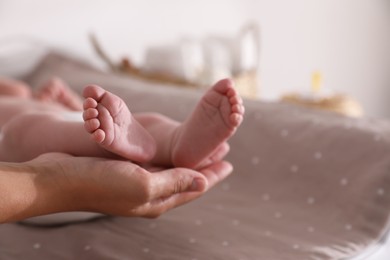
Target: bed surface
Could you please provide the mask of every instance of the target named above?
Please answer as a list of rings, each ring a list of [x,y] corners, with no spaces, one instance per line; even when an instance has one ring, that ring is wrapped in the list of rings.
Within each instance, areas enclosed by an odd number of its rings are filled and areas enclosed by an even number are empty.
[[[86,222],[52,228],[41,228],[17,224],[0,225],[0,259],[209,259],[232,259],[236,260],[267,259],[353,259],[372,251],[387,234],[390,210],[390,123],[382,120],[345,118],[334,114],[306,109],[290,105],[247,100],[244,123],[230,143],[232,148],[228,158],[235,167],[234,174],[199,200],[174,210],[157,219],[105,217]],[[200,92],[150,84],[125,77],[101,72],[81,62],[56,54],[49,54],[31,75],[25,79],[36,87],[53,75],[64,78],[73,88],[80,92],[83,86],[90,83],[100,84],[123,98],[133,111],[158,111],[180,121],[188,115],[200,96]]]

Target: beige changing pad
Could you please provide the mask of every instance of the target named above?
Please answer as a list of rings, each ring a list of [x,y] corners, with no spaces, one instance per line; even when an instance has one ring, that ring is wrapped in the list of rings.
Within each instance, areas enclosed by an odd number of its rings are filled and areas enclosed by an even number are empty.
[[[13,224],[0,225],[0,259],[138,259],[201,260],[205,259],[246,260],[255,259],[268,260],[343,259],[348,259],[364,254],[382,238],[387,231],[390,213],[390,122],[382,120],[346,118],[335,114],[309,110],[291,105],[256,101],[246,101],[246,113],[244,123],[230,143],[232,148],[228,158],[235,166],[234,174],[199,200],[174,210],[157,219],[110,217],[102,218],[89,222],[52,228],[42,228]],[[103,73],[77,61],[52,53],[45,58],[39,68],[27,79],[35,86],[53,75],[62,77],[79,92],[85,84],[96,83],[108,88],[126,100],[132,111],[157,111],[179,120],[184,120],[202,93],[165,86],[160,87],[124,77]]]

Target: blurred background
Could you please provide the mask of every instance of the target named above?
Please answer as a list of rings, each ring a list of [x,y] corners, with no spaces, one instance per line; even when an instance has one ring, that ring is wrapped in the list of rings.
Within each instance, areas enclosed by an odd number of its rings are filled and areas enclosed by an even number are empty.
[[[103,66],[102,62],[95,54],[88,39],[88,33],[94,32],[109,55],[118,60],[125,56],[130,57],[135,64],[143,64],[146,50],[149,46],[170,44],[183,37],[201,39],[209,35],[234,36],[248,21],[257,24],[260,29],[260,47],[258,79],[258,97],[267,100],[273,100],[290,91],[303,92],[310,89],[312,71],[321,71],[323,86],[353,97],[361,104],[368,116],[390,118],[390,1],[386,0],[193,0],[186,1],[174,0],[159,1],[145,0],[65,0],[0,0],[0,57],[12,53],[3,47],[6,43],[27,40],[59,49],[92,62],[97,66]]]

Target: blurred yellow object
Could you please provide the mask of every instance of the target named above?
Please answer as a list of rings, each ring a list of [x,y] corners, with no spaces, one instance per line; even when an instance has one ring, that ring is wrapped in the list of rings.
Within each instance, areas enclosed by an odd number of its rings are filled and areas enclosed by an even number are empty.
[[[341,94],[317,99],[308,99],[298,94],[292,94],[294,93],[286,95],[281,98],[282,101],[290,103],[318,109],[322,109],[339,113],[347,116],[354,117],[359,117],[363,115],[363,110],[359,103],[355,100],[347,96]]]
[[[322,77],[321,72],[315,71],[312,75],[312,80],[311,93],[302,94],[296,93],[292,93],[282,96],[281,101],[313,108],[321,109],[334,112],[348,116],[353,117],[359,117],[363,115],[363,109],[357,101],[350,97],[345,95],[339,94],[332,94],[332,92],[322,89]]]
[[[322,80],[322,76],[320,72],[319,71],[315,71],[314,73],[313,71],[312,78],[312,91],[316,93],[318,93],[321,89]]]

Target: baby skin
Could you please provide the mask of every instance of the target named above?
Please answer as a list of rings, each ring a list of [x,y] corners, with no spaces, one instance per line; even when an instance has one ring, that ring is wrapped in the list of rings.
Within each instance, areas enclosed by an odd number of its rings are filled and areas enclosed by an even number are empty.
[[[122,99],[98,86],[92,85],[85,88],[83,94],[85,99],[82,105],[73,92],[60,82],[46,86],[30,103],[24,101],[25,111],[22,109],[1,127],[3,136],[0,142],[0,160],[11,161],[23,161],[31,159],[44,152],[63,152],[81,156],[119,157],[141,163],[149,163],[153,165],[198,168],[210,163],[221,159],[227,154],[229,147],[226,141],[233,135],[243,119],[244,109],[241,99],[235,90],[231,81],[227,79],[218,82],[203,96],[190,116],[185,122],[180,123],[159,114],[151,113],[144,113],[132,114]],[[65,115],[71,111],[77,110],[82,106],[83,112],[83,121],[69,120]],[[50,110],[46,101],[53,103],[59,103],[63,109]],[[12,102],[5,104],[0,103],[0,111],[12,110]]]
[[[147,161],[154,165],[196,168],[220,159],[225,156],[229,149],[226,141],[233,135],[243,119],[244,108],[241,99],[234,88],[231,80],[222,80],[217,83],[203,96],[190,116],[185,122],[179,123],[158,114],[138,114],[132,115],[122,99],[98,86],[89,86],[84,89],[84,111],[83,115],[86,131],[90,133],[92,140],[107,150],[128,159]]]
[[[64,81],[56,77],[52,77],[49,81],[44,83],[39,90],[35,95],[36,99],[45,103],[56,103],[60,104],[66,108],[73,111],[81,111],[83,108],[82,103],[82,99],[77,94],[73,92],[70,88]]]

